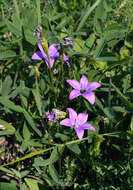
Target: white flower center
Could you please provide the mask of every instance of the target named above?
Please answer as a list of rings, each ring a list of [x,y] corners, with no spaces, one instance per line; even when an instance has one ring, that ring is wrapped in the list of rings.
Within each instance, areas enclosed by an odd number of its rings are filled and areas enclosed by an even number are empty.
[[[79,125],[77,121],[76,122],[76,118],[75,121],[73,125],[73,129],[74,127],[75,129],[79,127]]]

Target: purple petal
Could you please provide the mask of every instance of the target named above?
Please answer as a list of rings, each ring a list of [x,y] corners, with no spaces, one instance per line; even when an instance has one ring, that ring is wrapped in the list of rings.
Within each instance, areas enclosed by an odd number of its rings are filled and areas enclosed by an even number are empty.
[[[80,90],[80,83],[76,80],[66,80],[68,84],[69,83],[74,89]]]
[[[69,59],[64,53],[63,55],[63,61],[65,62],[69,60]]]
[[[49,65],[47,56],[44,51],[42,47],[41,42],[40,43],[39,41],[38,46],[41,52],[42,56],[44,59],[48,68],[49,68]]]
[[[88,114],[84,113],[79,113],[81,114],[78,114],[77,118],[78,124],[79,126],[84,124],[84,122],[85,124],[88,118]]]
[[[35,53],[34,53],[31,58],[33,60],[41,60],[43,57],[41,52],[39,51]]]
[[[95,96],[93,92],[89,92],[87,93],[83,93],[82,96],[88,100],[91,104],[94,104],[95,100]]]
[[[70,64],[67,60],[66,62],[68,67],[70,68]]]
[[[72,127],[72,125],[70,119],[67,118],[63,120],[60,122],[60,125],[69,126],[67,127]]]
[[[71,91],[69,95],[69,99],[71,100],[81,95],[81,94],[79,90],[75,90],[75,89]]]
[[[59,58],[59,52],[58,52],[56,47],[57,45],[58,44],[54,44],[50,45],[48,49],[49,49],[49,57],[54,58]]]
[[[47,56],[44,51],[42,47],[41,42],[38,42],[38,46],[41,52],[44,59],[47,59]]]
[[[88,83],[87,87],[87,91],[91,91],[96,89],[97,88],[101,86],[101,84],[97,82],[92,82]]]
[[[85,129],[92,130],[92,131],[96,131],[95,128],[90,124],[86,123],[84,124],[77,129],[83,129],[81,130]]]
[[[74,125],[77,117],[77,113],[71,108],[67,108],[68,112],[69,110],[69,116],[72,127]]]
[[[50,68],[52,68],[55,60],[54,58],[50,58]],[[48,66],[49,68],[49,63]]]
[[[80,129],[75,129],[76,132],[79,139],[82,139],[84,134],[84,130]]]
[[[84,75],[83,74],[80,80],[80,89],[86,89],[88,84],[88,80],[86,76]]]

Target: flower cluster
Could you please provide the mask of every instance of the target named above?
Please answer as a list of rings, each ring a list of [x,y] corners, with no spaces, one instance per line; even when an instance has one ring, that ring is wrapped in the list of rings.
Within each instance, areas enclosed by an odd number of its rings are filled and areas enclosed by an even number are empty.
[[[77,114],[72,108],[67,108],[67,109],[69,113],[69,118],[65,118],[67,113],[53,108],[51,112],[46,114],[46,116],[49,122],[53,125],[53,123],[57,122],[57,119],[62,119],[64,120],[60,121],[60,125],[68,126],[69,127],[74,129],[79,139],[82,139],[84,134],[84,130],[90,130],[95,131],[95,129],[91,124],[87,123],[88,115],[87,113],[81,113]],[[71,100],[79,96],[82,96],[92,104],[96,103],[95,102],[95,96],[93,92],[93,91],[102,85],[97,82],[88,82],[87,76],[83,75],[82,76],[80,80],[80,81],[68,79],[66,82],[73,87],[73,89],[70,93],[69,95],[69,99]],[[52,68],[55,61],[60,59],[60,48],[61,50],[60,44],[53,44],[49,46],[47,54],[45,53],[43,48],[41,42],[38,42],[38,47],[40,51],[35,52],[32,56],[31,58],[34,60],[39,60],[44,59],[48,68]],[[73,46],[73,40],[71,37],[67,37],[66,39],[65,37],[65,42],[64,46]],[[70,67],[70,63],[68,61],[68,56],[67,58],[65,54],[61,54],[63,55],[63,61],[67,63],[68,67]],[[40,33],[42,32],[42,28],[39,27],[35,34],[36,35],[40,37]],[[55,73],[56,75],[56,71],[54,71]]]
[[[77,80],[67,80],[67,84],[68,83],[74,88],[71,92],[69,96],[70,101],[71,100],[79,96],[83,96],[86,99],[92,104],[94,104],[95,100],[95,96],[93,92],[91,92],[102,85],[97,82],[90,82],[89,84],[87,77],[84,75],[82,75],[82,76],[79,83]],[[79,139],[83,139],[82,138],[84,134],[84,130],[86,129],[90,130],[95,131],[95,128],[91,125],[87,123],[86,123],[88,116],[88,114],[84,113],[79,113],[77,116],[77,113],[71,108],[66,109],[69,111],[69,118],[67,118],[61,121],[60,124],[61,125],[67,126],[73,128],[74,128],[75,132],[76,132]]]

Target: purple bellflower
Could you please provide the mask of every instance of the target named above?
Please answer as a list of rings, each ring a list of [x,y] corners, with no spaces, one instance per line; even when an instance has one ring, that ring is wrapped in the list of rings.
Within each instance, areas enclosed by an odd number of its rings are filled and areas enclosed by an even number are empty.
[[[50,66],[52,69],[55,60],[58,59],[59,61],[60,57],[59,52],[57,46],[59,45],[57,44],[53,44],[49,46],[48,50],[50,62]],[[41,46],[41,42],[38,42],[38,47],[40,51],[35,52],[32,56],[31,59],[34,60],[40,60],[44,59],[48,68],[49,68],[49,64],[47,55],[46,54],[43,49],[42,44]],[[70,67],[70,63],[67,61],[69,60],[68,57],[67,58],[65,54],[63,54],[63,61],[67,63],[68,67]]]
[[[92,104],[94,104],[95,100],[95,96],[93,92],[91,92],[102,85],[97,82],[90,82],[89,84],[87,77],[84,75],[83,74],[80,80],[80,82],[79,82],[76,80],[67,80],[67,84],[68,83],[74,88],[71,92],[69,96],[70,101],[71,100],[79,96],[83,96],[86,99]]]
[[[84,130],[87,130],[85,129],[95,131],[95,128],[90,124],[86,122],[88,118],[88,114],[84,113],[79,113],[77,116],[77,113],[71,108],[67,108],[67,109],[69,112],[69,118],[67,118],[61,121],[60,124],[61,125],[67,126],[73,128],[75,131],[79,139],[82,139],[84,134]]]

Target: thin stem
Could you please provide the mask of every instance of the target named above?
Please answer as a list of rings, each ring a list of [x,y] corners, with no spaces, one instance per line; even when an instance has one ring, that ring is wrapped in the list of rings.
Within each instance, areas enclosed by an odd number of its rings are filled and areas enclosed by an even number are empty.
[[[54,146],[41,150],[40,151],[32,152],[29,154],[14,161],[10,162],[6,164],[0,165],[0,167],[2,170],[1,166],[2,167],[13,164],[19,162],[28,158],[30,158],[34,156],[39,155],[52,150],[56,147],[59,146],[63,147],[70,144],[79,143],[82,141],[88,140],[88,137],[86,137],[81,139],[80,139],[67,142],[63,144],[54,144]],[[116,134],[120,134],[120,132],[115,132],[117,133],[110,133],[102,134],[98,134],[101,136],[113,136],[113,138]]]

